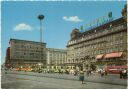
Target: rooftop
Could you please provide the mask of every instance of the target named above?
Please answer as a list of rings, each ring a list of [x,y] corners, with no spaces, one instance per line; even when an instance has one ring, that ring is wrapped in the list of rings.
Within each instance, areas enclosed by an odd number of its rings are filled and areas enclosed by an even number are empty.
[[[97,27],[91,29],[84,32],[80,33],[78,37],[75,37],[78,39],[83,36],[85,36],[91,34],[95,34],[97,32],[103,31],[104,29],[116,26],[120,24],[123,24],[125,21],[122,16],[121,18],[119,18],[104,24]],[[71,40],[75,40],[73,39],[71,38]],[[72,30],[72,32],[73,32],[73,31]],[[71,32],[71,34],[72,34],[72,33]]]
[[[12,39],[11,37],[10,41],[16,41],[25,42],[36,43],[41,44],[39,43],[43,44],[47,44],[45,43],[44,43],[33,41],[26,40],[16,39]]]
[[[66,49],[62,49],[52,48],[46,48],[50,51],[68,51]]]

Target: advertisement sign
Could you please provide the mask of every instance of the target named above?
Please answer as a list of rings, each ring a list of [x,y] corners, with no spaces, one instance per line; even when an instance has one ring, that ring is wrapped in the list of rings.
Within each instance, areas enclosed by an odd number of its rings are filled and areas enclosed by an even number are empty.
[[[91,22],[80,27],[80,32],[85,32],[85,29],[86,31],[97,27],[107,23],[113,20],[112,13],[113,12],[109,12],[107,16],[100,17],[96,19]]]

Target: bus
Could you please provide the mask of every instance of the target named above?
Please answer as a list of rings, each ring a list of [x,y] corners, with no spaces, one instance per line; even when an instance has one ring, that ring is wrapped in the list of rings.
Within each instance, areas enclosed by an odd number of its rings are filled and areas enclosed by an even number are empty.
[[[105,71],[107,71],[107,73],[112,74],[121,74],[119,73],[125,69],[128,70],[128,66],[126,65],[122,65],[124,66],[107,66],[105,67]]]

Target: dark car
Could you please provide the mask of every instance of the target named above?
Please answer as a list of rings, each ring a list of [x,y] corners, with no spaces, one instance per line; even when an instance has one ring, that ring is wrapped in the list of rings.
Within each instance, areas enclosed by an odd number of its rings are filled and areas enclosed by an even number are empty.
[[[39,68],[38,73],[42,73],[42,70],[40,69]]]

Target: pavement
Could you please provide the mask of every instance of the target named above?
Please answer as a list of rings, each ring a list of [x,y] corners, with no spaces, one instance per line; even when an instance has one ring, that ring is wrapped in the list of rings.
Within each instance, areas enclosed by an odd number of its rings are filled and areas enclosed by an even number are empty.
[[[127,86],[118,85],[106,84],[102,83],[86,82],[85,84],[81,84],[81,82],[79,81],[67,80],[63,79],[51,78],[46,77],[34,76],[20,74],[16,73],[18,74],[14,73],[16,74],[8,73],[6,74],[2,73],[1,82],[2,89],[127,89]]]
[[[90,76],[88,77],[89,76],[85,76],[85,81],[88,82],[100,83],[109,84],[120,85],[127,86],[127,79],[121,79],[120,80],[119,75],[109,75],[102,77],[101,76],[97,74],[94,74]],[[54,78],[59,79],[71,80],[75,80],[78,81],[79,80],[79,76],[70,75],[64,74],[59,74],[53,73],[55,74],[45,73],[37,73],[31,72],[17,71],[10,71],[7,73],[11,74],[15,74],[26,75],[40,77]]]

